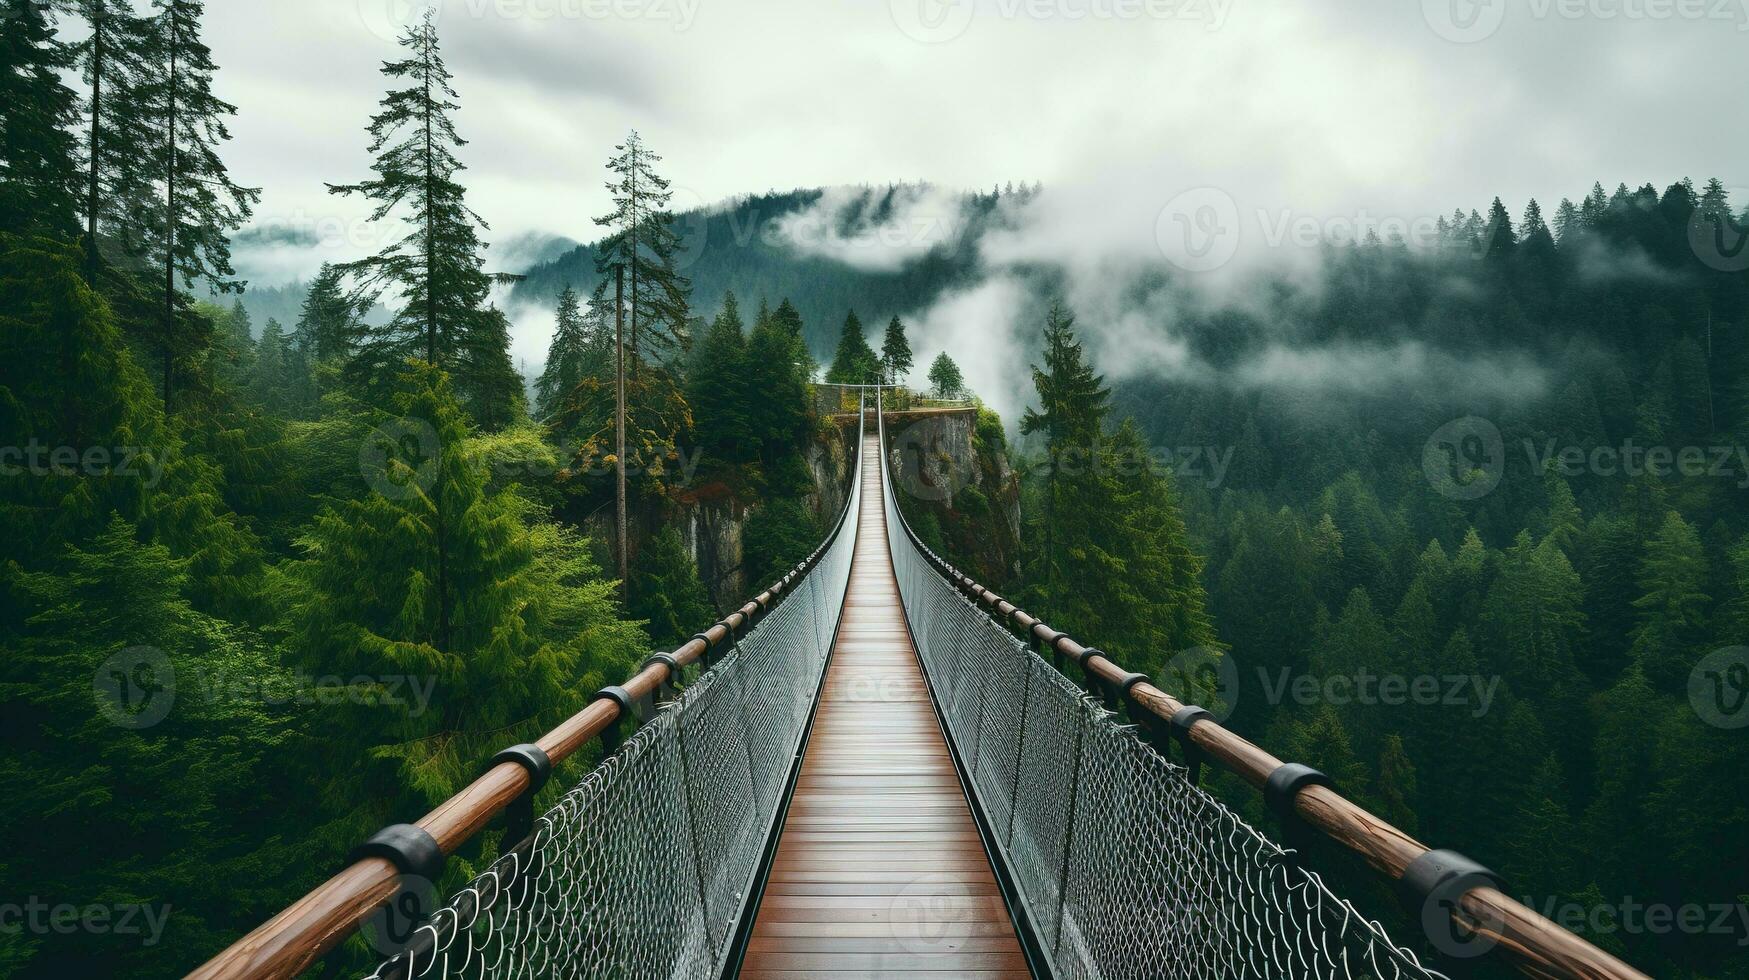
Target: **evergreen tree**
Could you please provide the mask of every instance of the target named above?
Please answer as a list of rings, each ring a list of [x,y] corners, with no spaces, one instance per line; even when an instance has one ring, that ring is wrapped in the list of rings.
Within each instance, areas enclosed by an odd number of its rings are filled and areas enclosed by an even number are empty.
[[[629,611],[634,618],[645,620],[650,640],[657,648],[672,649],[712,623],[717,618],[693,560],[676,528],[669,525],[656,534],[639,552],[632,575]]]
[[[808,382],[813,362],[801,337],[799,319],[791,321],[794,309],[786,299],[776,312],[757,321],[748,340],[745,362],[746,408],[753,437],[757,440],[760,468],[768,493],[789,497],[805,493],[814,480],[801,451],[813,434]]]
[[[77,8],[89,27],[89,35],[73,49],[86,88],[87,136],[84,154],[83,216],[85,225],[85,272],[88,283],[96,284],[102,261],[102,240],[108,238],[128,260],[143,258],[149,237],[146,220],[154,196],[152,167],[140,148],[151,145],[154,122],[145,98],[147,49],[152,33],[148,24],[121,0],[78,0]]]
[[[376,178],[352,185],[328,185],[334,194],[363,196],[374,203],[372,221],[399,219],[410,231],[371,256],[336,267],[357,284],[352,298],[360,308],[389,289],[403,305],[387,325],[372,331],[348,365],[348,375],[356,387],[375,392],[379,401],[407,357],[418,357],[453,373],[458,393],[477,422],[506,422],[517,413],[521,389],[509,360],[507,322],[498,310],[484,308],[493,278],[483,270],[479,234],[487,224],[465,204],[465,189],[455,178],[464,168],[454,152],[467,144],[455,131],[451,114],[459,108],[431,16],[408,28],[399,41],[409,56],[383,64],[382,75],[407,87],[389,90],[368,128]]]
[[[140,94],[157,122],[147,154],[162,194],[162,210],[148,215],[148,251],[160,265],[164,292],[159,329],[165,406],[171,408],[177,363],[205,347],[206,336],[197,316],[189,316],[177,290],[177,278],[190,290],[200,281],[218,292],[239,292],[245,284],[232,280],[228,232],[242,226],[250,217],[261,192],[233,183],[217,149],[231,137],[225,121],[237,108],[212,94],[212,81],[217,69],[200,33],[205,0],[155,0],[146,51],[153,70]]]
[[[958,366],[944,350],[932,361],[928,376],[934,395],[941,399],[951,399],[960,397],[963,391],[963,377]]]
[[[1074,317],[1059,303],[1053,305],[1046,320],[1044,366],[1034,365],[1032,372],[1040,408],[1026,410],[1019,429],[1023,435],[1042,435],[1045,448],[1044,510],[1040,516],[1042,529],[1041,572],[1036,578],[1046,595],[1057,595],[1062,555],[1057,540],[1062,520],[1076,514],[1087,515],[1076,498],[1093,485],[1094,461],[1109,406],[1110,391],[1085,360],[1083,349],[1073,332]]]
[[[536,383],[536,414],[543,419],[552,415],[566,396],[573,390],[583,377],[589,341],[576,292],[568,284],[559,294],[556,311],[556,330],[549,346],[545,368]]]
[[[402,377],[398,420],[385,420],[382,431],[416,433],[408,447],[378,443],[382,462],[368,474],[376,491],[361,499],[342,501],[319,516],[301,542],[305,554],[282,575],[293,663],[315,674],[374,679],[354,692],[356,705],[333,723],[322,750],[334,758],[328,804],[349,815],[343,831],[351,836],[394,813],[436,804],[475,778],[484,759],[504,744],[537,735],[581,706],[582,694],[608,670],[617,677],[643,644],[643,636],[613,619],[613,584],[601,580],[584,541],[567,531],[534,520],[533,508],[512,489],[487,491],[484,469],[468,450],[466,421],[442,371],[414,359]],[[377,703],[375,685],[400,676],[428,684],[430,705]]]
[[[72,128],[76,119],[76,97],[60,78],[73,64],[71,51],[59,40],[49,7],[34,0],[0,0],[0,92],[0,231],[15,233],[34,232],[71,237],[76,229],[77,172]]]
[[[748,387],[746,340],[737,302],[732,292],[726,295],[723,307],[695,349],[685,397],[693,413],[696,446],[704,456],[702,465],[713,473],[734,481],[744,465],[756,459],[759,448],[750,418],[752,402],[763,394]]]
[[[261,340],[257,345],[254,372],[251,384],[252,394],[257,403],[269,412],[285,415],[295,406],[296,380],[292,375],[291,355],[283,328],[276,318],[269,317],[266,323]]]
[[[1631,604],[1639,611],[1639,621],[1632,634],[1633,644],[1631,652],[1649,682],[1662,692],[1679,693],[1697,657],[1696,648],[1704,636],[1705,616],[1712,602],[1706,591],[1710,568],[1695,527],[1671,510],[1646,546],[1639,573],[1640,596]]]
[[[879,357],[868,343],[860,320],[852,310],[846,318],[833,361],[826,375],[826,382],[834,384],[874,384],[880,381],[882,371]]]
[[[668,209],[672,196],[671,183],[653,170],[663,158],[648,148],[636,130],[632,130],[607,164],[612,177],[607,186],[614,208],[595,222],[610,232],[596,247],[596,271],[602,276],[596,296],[613,296],[616,266],[624,269],[628,374],[636,374],[645,358],[664,362],[685,351],[690,344],[688,332],[690,284],[675,265],[683,241],[672,226],[676,217]]]
[[[912,365],[914,356],[906,335],[905,328],[896,314],[890,321],[886,329],[881,354],[885,384],[902,384]]]

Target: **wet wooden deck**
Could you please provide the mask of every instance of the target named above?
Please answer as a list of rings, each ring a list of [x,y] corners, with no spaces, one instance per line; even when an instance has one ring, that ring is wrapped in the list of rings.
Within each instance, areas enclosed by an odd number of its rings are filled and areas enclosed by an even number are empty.
[[[970,980],[1023,980],[1031,975],[957,777],[903,620],[887,545],[877,436],[864,438],[859,533],[841,628],[794,794],[740,972],[742,980],[878,980],[919,975]]]

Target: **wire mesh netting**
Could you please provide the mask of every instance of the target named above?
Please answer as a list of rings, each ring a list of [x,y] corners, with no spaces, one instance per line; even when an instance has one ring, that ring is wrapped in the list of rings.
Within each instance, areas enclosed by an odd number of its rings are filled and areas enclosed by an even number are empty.
[[[901,599],[947,730],[988,820],[994,846],[1003,853],[1050,968],[1061,978],[1126,978],[1439,977],[1286,853],[1186,777],[1187,773],[1115,721],[1112,715],[954,588],[907,535],[890,480],[882,480],[889,543]]]
[[[845,594],[855,548],[861,477],[853,472],[847,513],[827,551],[771,612],[710,669],[651,717],[613,754],[536,821],[534,835],[452,896],[414,933],[408,948],[380,964],[371,977],[614,978],[710,979],[720,973],[775,819],[786,778],[814,700]]]

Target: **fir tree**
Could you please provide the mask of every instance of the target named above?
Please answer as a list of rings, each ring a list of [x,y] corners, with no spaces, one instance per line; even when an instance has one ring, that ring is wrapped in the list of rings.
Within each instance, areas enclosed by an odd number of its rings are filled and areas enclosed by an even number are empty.
[[[0,230],[13,233],[36,232],[71,238],[76,228],[77,173],[74,140],[70,131],[76,120],[76,97],[60,78],[73,64],[70,51],[58,38],[50,9],[36,0],[0,0],[0,125]]]
[[[658,533],[639,551],[629,591],[629,611],[634,618],[645,620],[651,642],[660,649],[672,649],[714,621],[716,616],[692,556],[688,553],[677,529],[669,525]]]
[[[614,206],[610,212],[596,219],[596,224],[610,231],[596,247],[596,271],[602,276],[596,295],[611,296],[615,287],[615,267],[623,268],[627,319],[628,374],[636,374],[645,358],[665,362],[687,349],[690,284],[675,265],[682,241],[672,226],[676,217],[667,209],[672,197],[671,184],[653,169],[663,158],[648,148],[636,130],[632,130],[607,164],[613,177],[607,185]]]
[[[882,374],[879,357],[868,343],[860,320],[853,311],[847,315],[833,361],[826,375],[826,382],[834,384],[874,384],[879,382]]]
[[[387,325],[372,332],[347,367],[355,386],[381,394],[410,356],[453,372],[456,389],[472,415],[480,422],[506,422],[516,414],[521,391],[509,360],[507,323],[499,311],[484,307],[494,277],[483,271],[479,233],[487,225],[465,202],[465,189],[455,178],[464,168],[454,152],[467,144],[455,131],[451,114],[459,108],[433,20],[428,16],[399,38],[409,56],[383,64],[382,75],[407,86],[389,91],[368,128],[375,178],[357,184],[328,186],[334,194],[363,196],[373,202],[372,221],[398,219],[411,230],[372,256],[337,267],[357,285],[353,297],[361,308],[389,289],[403,305]]]
[[[913,363],[914,356],[906,335],[905,327],[896,314],[887,325],[881,352],[881,359],[884,371],[884,381],[888,384],[902,384]]]
[[[78,8],[91,33],[73,50],[86,88],[87,137],[84,152],[83,216],[85,225],[85,272],[88,283],[96,284],[101,266],[103,239],[113,241],[127,260],[142,259],[149,236],[146,219],[152,200],[154,179],[147,155],[139,151],[152,143],[151,133],[155,124],[145,98],[147,47],[152,35],[148,25],[122,0],[79,0]]]
[[[471,781],[485,757],[507,742],[536,735],[581,706],[581,694],[605,668],[622,671],[644,639],[612,619],[613,590],[588,557],[587,544],[568,531],[534,521],[533,509],[512,490],[487,491],[484,469],[467,448],[468,425],[442,371],[411,360],[396,401],[401,420],[385,420],[385,430],[425,433],[406,448],[386,445],[372,481],[377,493],[340,503],[320,515],[301,542],[305,556],[285,570],[293,662],[312,673],[379,679],[406,677],[427,683],[431,704],[376,704],[373,684],[355,692],[360,706],[335,722],[323,749],[348,763],[333,767],[330,804],[359,815],[352,833],[403,807],[432,806]],[[390,792],[363,793],[374,782]]]
[[[935,396],[940,399],[953,399],[961,396],[963,388],[963,377],[958,366],[944,350],[933,361],[928,373],[928,378]]]
[[[141,97],[156,117],[148,154],[162,194],[162,210],[149,216],[147,252],[160,263],[164,293],[159,329],[165,406],[171,407],[177,363],[205,346],[205,336],[196,316],[188,316],[177,293],[177,280],[191,290],[198,281],[220,292],[239,292],[245,284],[232,280],[228,232],[246,223],[261,192],[233,183],[217,149],[231,138],[225,121],[237,109],[211,93],[216,68],[200,33],[205,0],[152,0],[155,11],[146,50],[152,66],[151,81],[142,87]]]
[[[732,292],[726,295],[723,307],[696,348],[685,396],[694,416],[696,447],[704,454],[703,465],[712,473],[731,478],[743,465],[757,459],[758,445],[749,415],[754,400],[764,394],[748,387],[746,345],[738,305]]]
[[[536,384],[536,414],[543,419],[551,416],[583,377],[587,355],[588,338],[577,294],[569,285],[559,294],[556,311],[556,328],[548,350],[546,364]]]

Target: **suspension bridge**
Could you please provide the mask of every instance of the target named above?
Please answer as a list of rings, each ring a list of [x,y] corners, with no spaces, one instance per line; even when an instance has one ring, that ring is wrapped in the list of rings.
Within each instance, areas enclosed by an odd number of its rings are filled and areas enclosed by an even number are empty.
[[[1494,873],[1453,851],[1431,849],[1349,800],[1316,769],[1280,760],[1097,650],[1052,628],[962,574],[915,539],[897,506],[878,388],[857,396],[855,472],[843,513],[820,548],[773,586],[671,653],[660,653],[537,742],[505,748],[473,785],[414,823],[389,826],[359,847],[335,876],[190,974],[199,978],[292,978],[314,967],[336,976],[332,951],[362,929],[382,956],[369,978],[514,977],[881,980],[911,975],[944,978],[1430,978],[1460,975],[1483,956],[1535,977],[1644,978],[1643,974],[1514,901]],[[1200,772],[1218,766],[1262,793],[1281,841],[1330,840],[1351,852],[1402,895],[1409,932],[1396,935],[1333,892],[1300,852],[1252,826],[1200,786]],[[490,827],[503,828],[499,858],[472,881],[439,896],[446,860]],[[604,760],[541,814],[532,803],[559,763],[599,738]]]

